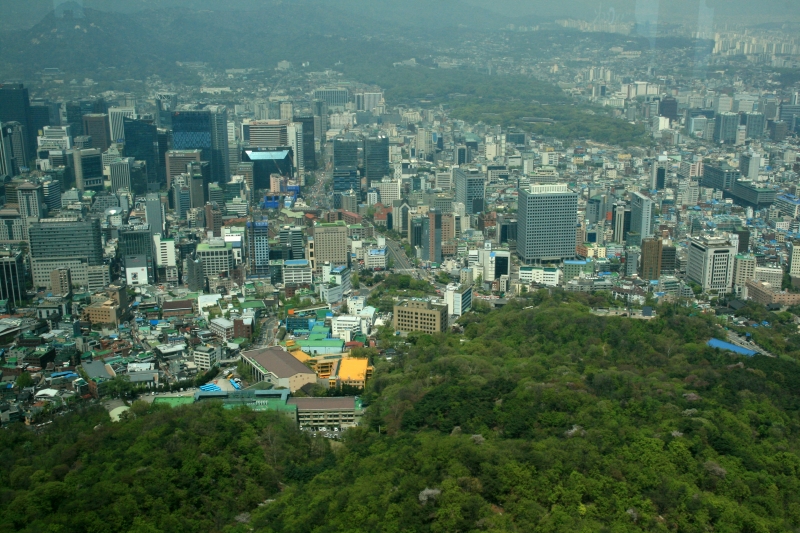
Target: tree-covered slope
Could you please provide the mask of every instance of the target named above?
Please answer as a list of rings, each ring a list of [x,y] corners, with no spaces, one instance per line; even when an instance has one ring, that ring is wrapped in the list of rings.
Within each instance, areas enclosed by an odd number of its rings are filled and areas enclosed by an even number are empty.
[[[603,298],[539,292],[496,311],[480,311],[463,317],[464,334],[391,336],[384,340],[401,352],[389,362],[376,361],[376,374],[363,397],[369,405],[365,422],[334,446],[288,428],[281,418],[206,405],[167,412],[138,406],[133,419],[91,429],[106,416],[96,411],[58,420],[40,436],[18,427],[0,432],[4,468],[0,472],[0,531],[110,531],[347,532],[407,531],[420,532],[640,532],[800,532],[800,375],[796,361],[761,357],[743,358],[707,348],[706,340],[724,333],[711,315],[693,316],[683,308],[666,307],[651,321],[594,316],[588,309]]]

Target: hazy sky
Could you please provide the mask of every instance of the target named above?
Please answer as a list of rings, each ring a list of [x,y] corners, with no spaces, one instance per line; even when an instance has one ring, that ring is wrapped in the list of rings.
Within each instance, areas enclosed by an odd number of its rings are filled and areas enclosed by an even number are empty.
[[[412,11],[422,17],[426,16],[424,6],[436,3],[466,11],[472,6],[485,10],[493,11],[513,21],[521,16],[527,24],[540,18],[567,17],[592,20],[597,16],[630,22],[643,17],[651,21],[690,22],[696,21],[701,12],[706,17],[712,16],[715,22],[732,22],[755,23],[770,21],[800,21],[800,0],[564,0],[557,2],[550,0],[446,0],[400,0],[405,4],[413,4]],[[169,7],[192,7],[201,9],[264,8],[276,0],[82,0],[85,7],[108,11],[130,11],[150,8]],[[29,27],[36,23],[49,11],[53,9],[54,0],[0,0],[0,28],[7,29],[17,26]],[[335,9],[343,4],[352,10],[357,10],[360,2],[370,6],[370,11],[380,10],[380,4],[387,4],[387,12],[396,12],[399,6],[396,0],[305,0],[318,1],[321,9]],[[701,11],[701,2],[705,5]]]

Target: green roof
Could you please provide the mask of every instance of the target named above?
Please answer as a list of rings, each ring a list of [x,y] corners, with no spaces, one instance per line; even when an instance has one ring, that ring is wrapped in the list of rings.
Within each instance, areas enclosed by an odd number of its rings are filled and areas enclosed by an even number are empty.
[[[299,345],[305,352],[307,348],[312,349],[315,347],[329,347],[333,348],[338,347],[341,349],[345,343],[340,339],[332,339],[320,340],[314,339],[308,338],[310,339],[294,339],[297,345]]]
[[[241,304],[241,309],[262,309],[266,307],[262,300],[248,300]]]

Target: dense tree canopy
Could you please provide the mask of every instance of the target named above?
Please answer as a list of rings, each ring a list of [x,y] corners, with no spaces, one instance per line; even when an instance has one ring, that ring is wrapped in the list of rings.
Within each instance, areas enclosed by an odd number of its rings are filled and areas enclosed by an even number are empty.
[[[466,531],[625,532],[648,531],[786,532],[800,529],[800,368],[794,360],[762,357],[743,358],[706,347],[707,339],[725,334],[713,316],[674,307],[659,308],[659,316],[649,321],[591,315],[592,296],[536,292],[499,310],[467,314],[462,318],[463,334],[391,336],[382,341],[399,352],[389,361],[375,357],[376,372],[362,398],[369,406],[361,427],[347,432],[340,444],[298,433],[280,417],[204,405],[170,411],[136,405],[128,419],[111,425],[102,412],[92,410],[59,420],[39,436],[20,426],[0,433],[5,467],[0,478],[0,531],[97,531],[362,532],[387,531],[446,532]]]

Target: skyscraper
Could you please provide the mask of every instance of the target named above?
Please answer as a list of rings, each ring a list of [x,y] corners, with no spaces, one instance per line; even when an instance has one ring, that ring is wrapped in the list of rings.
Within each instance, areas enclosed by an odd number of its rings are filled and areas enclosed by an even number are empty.
[[[575,256],[577,213],[577,205],[578,195],[570,190],[566,184],[547,184],[545,185],[533,185],[528,189],[520,189],[519,198],[517,237],[517,254],[524,263],[558,262]]]
[[[9,178],[16,175],[15,162],[11,138],[12,128],[7,128],[4,124],[0,124],[0,178],[5,182],[5,178]]]
[[[723,113],[718,113],[715,118],[714,141],[732,144],[736,141],[737,130],[740,121],[738,113],[728,112]]]
[[[282,146],[287,146],[289,142],[288,128],[289,120],[260,120],[258,121],[252,121],[248,124],[246,123],[242,125],[243,135],[243,139],[248,142],[250,147],[264,148]]]
[[[74,283],[87,286],[94,267],[109,269],[103,263],[103,252],[100,223],[99,219],[83,220],[68,218],[47,218],[31,224],[28,230],[34,287],[48,287],[51,281],[50,274],[52,270],[59,268],[69,268]]]
[[[172,125],[172,113],[177,107],[178,98],[176,93],[162,92],[156,94],[156,126],[163,128],[170,128]]]
[[[198,149],[193,150],[170,150],[165,153],[166,167],[167,187],[171,186],[172,181],[174,177],[187,172],[187,164],[194,162],[198,163],[202,161],[202,151]]]
[[[101,150],[96,149],[73,150],[73,157],[76,186],[79,190],[94,189],[99,190],[104,187],[103,163]]]
[[[485,178],[482,172],[475,170],[464,170],[460,168],[453,168],[453,178],[455,186],[455,201],[461,203],[465,206],[465,212],[468,216],[474,214],[484,211],[485,189]]]
[[[763,113],[755,112],[750,112],[743,115],[743,122],[746,127],[746,137],[750,139],[759,139],[763,138],[766,126],[766,120]]]
[[[109,165],[109,169],[111,185],[111,191],[117,193],[120,189],[124,189],[134,194],[141,194],[146,191],[137,191],[133,190],[131,178],[134,160],[131,156],[124,158],[119,158],[115,160]]]
[[[389,154],[389,138],[385,135],[369,136],[365,141],[364,156],[364,172],[367,179],[367,187],[371,186],[373,182],[377,182],[390,175]]]
[[[260,278],[269,278],[270,273],[269,266],[269,238],[268,223],[265,219],[261,221],[248,222],[246,227],[248,243],[249,276]]]
[[[172,115],[173,135],[173,149],[178,150],[200,149],[202,153],[202,160],[211,163],[211,181],[227,182],[229,170],[228,165],[227,112],[224,106],[210,106],[206,109],[200,110],[182,107]]]
[[[20,215],[25,221],[29,222],[36,221],[46,216],[47,209],[47,205],[44,200],[42,185],[28,182],[20,185],[16,189]]]
[[[639,272],[639,277],[644,280],[657,280],[661,274],[661,270],[662,248],[663,244],[661,238],[655,237],[642,239],[641,252],[641,262]]]
[[[158,193],[148,193],[145,198],[145,212],[148,225],[149,223],[151,235],[158,233],[165,237],[165,219],[164,206]]]
[[[229,145],[227,122],[228,122],[228,116],[226,107],[222,105],[215,105],[206,107],[211,116],[211,164],[212,180],[221,183],[227,183],[230,178],[230,169],[228,149]]]
[[[7,250],[0,250],[0,299],[5,300],[12,306],[19,306],[25,299],[25,267],[23,259],[23,254],[18,250],[9,249]]]
[[[158,191],[161,186],[158,177],[158,158],[159,154],[158,135],[156,126],[148,122],[127,117],[123,117],[123,125],[125,141],[125,155],[139,161],[146,162],[147,180],[147,191]]]
[[[222,219],[222,214],[216,203],[215,205],[210,202],[205,203],[205,226],[206,232],[212,233],[214,237],[221,237]]]
[[[653,201],[639,192],[632,194],[631,205],[631,224],[630,231],[637,233],[644,239],[653,236],[652,226],[653,222]]]
[[[90,148],[96,148],[102,150],[107,150],[112,142],[109,119],[108,114],[93,114],[87,114],[82,117],[84,135],[91,136]]]
[[[188,212],[191,207],[191,199],[190,178],[191,177],[187,174],[177,176],[172,182],[173,201],[175,208],[175,216],[180,220],[185,220]]]
[[[208,198],[208,186],[210,183],[210,166],[208,162],[192,162],[187,165],[186,170],[189,182],[191,205],[192,208],[199,208],[204,206]]]
[[[360,139],[349,136],[339,136],[334,139],[333,146],[333,162],[334,170],[344,167],[358,168],[358,149],[361,143]]]
[[[689,279],[701,285],[704,291],[714,290],[720,293],[729,293],[732,287],[734,259],[737,252],[736,247],[732,246],[728,239],[723,237],[702,237],[690,239],[686,274]]]
[[[0,123],[5,122],[18,122],[23,129],[27,156],[32,157],[35,152],[36,144],[36,132],[31,130],[30,100],[28,90],[21,84],[0,84]],[[21,162],[19,166],[27,166],[28,160]]]
[[[295,118],[295,121],[302,124],[303,148],[303,156],[304,166],[306,170],[316,170],[317,166],[316,157],[314,115],[301,115]]]
[[[124,120],[125,117],[132,118],[136,118],[135,107],[111,107],[108,112],[109,122],[112,142],[121,143],[125,143]]]

